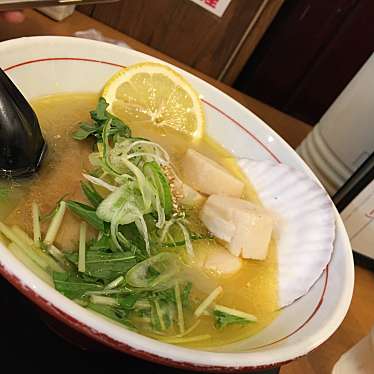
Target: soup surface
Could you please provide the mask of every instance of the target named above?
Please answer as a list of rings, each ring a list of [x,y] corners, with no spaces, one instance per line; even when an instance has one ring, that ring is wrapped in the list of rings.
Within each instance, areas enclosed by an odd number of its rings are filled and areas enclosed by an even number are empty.
[[[18,225],[32,237],[32,203],[36,202],[40,208],[42,233],[46,233],[49,224],[48,215],[61,199],[87,202],[81,191],[82,172],[89,172],[92,168],[88,160],[94,144],[91,140],[77,141],[72,138],[73,132],[77,130],[79,121],[89,121],[89,111],[95,108],[98,97],[92,94],[60,94],[37,99],[32,104],[37,114],[48,145],[48,154],[39,173],[33,179],[2,182],[2,186],[11,187],[7,197],[1,200],[0,219],[9,225]],[[265,261],[242,260],[241,270],[230,276],[225,276],[212,272],[202,271],[195,263],[199,260],[192,260],[187,266],[186,279],[192,282],[189,305],[184,308],[186,329],[194,324],[193,312],[205,297],[216,287],[221,286],[223,291],[216,300],[217,303],[255,315],[258,321],[254,323],[228,325],[224,328],[217,328],[212,317],[208,315],[201,316],[198,326],[187,335],[187,339],[180,343],[188,346],[209,348],[226,344],[254,335],[270,323],[277,316],[277,271],[276,248],[273,239],[270,245],[269,253]],[[207,136],[198,144],[192,144],[185,138],[169,130],[139,126],[132,128],[133,135],[149,139],[163,146],[168,152],[174,165],[178,168],[181,158],[187,149],[191,147],[222,164],[235,175],[242,178],[231,155]],[[55,243],[57,247],[66,252],[78,251],[80,219],[67,210]],[[208,254],[221,246],[217,240],[200,239],[193,242],[194,249],[197,259]],[[154,332],[149,329],[143,319],[133,317],[132,324],[143,334],[158,337]],[[247,182],[245,194],[247,200],[258,202],[256,193]],[[174,327],[160,333],[159,338],[164,338],[178,334]],[[96,236],[95,229],[89,229],[88,236],[92,238]],[[179,247],[166,250],[183,252],[184,248]],[[202,340],[193,341],[194,336],[207,336]]]

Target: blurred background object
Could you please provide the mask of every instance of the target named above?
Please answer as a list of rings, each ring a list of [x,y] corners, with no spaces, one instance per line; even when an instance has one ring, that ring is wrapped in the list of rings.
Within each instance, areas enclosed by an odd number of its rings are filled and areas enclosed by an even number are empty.
[[[121,41],[106,37],[99,31],[95,29],[91,28],[92,29],[83,30],[75,32],[73,35],[77,37],[82,38],[94,40],[101,41],[109,43],[128,48],[133,49],[126,43]]]
[[[344,183],[374,151],[374,107],[373,103],[374,81],[374,54],[373,54],[326,112],[312,131],[298,148],[298,152],[309,165],[332,196]]]
[[[65,5],[63,6],[54,6],[37,8],[37,10],[53,19],[57,21],[61,21],[69,16],[73,13],[75,9],[75,5]]]
[[[370,374],[374,373],[374,326],[370,333],[365,337],[361,340],[347,352],[343,354],[334,367],[332,374]]]
[[[352,246],[355,262],[374,271],[374,248],[373,244],[374,232],[374,225],[371,224],[374,222],[374,151],[371,155],[338,191],[334,196],[333,200],[343,220]]]
[[[75,4],[84,4],[101,3],[114,2],[119,0],[0,0],[0,11],[19,10],[28,8],[32,8],[54,6],[63,6]]]

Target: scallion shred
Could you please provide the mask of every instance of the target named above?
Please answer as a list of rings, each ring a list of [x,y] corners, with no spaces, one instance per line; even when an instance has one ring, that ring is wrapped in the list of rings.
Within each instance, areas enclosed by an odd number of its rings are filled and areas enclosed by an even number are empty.
[[[33,234],[34,244],[38,246],[39,244],[40,246],[41,238],[40,217],[40,213],[38,205],[34,202],[32,204],[32,210],[33,230]]]
[[[63,200],[59,203],[59,207],[50,224],[44,241],[47,245],[49,245],[53,244],[54,240],[55,240],[63,220],[66,209],[66,204]]]
[[[85,222],[82,222],[80,226],[79,250],[79,252],[78,271],[84,273],[86,268],[86,236],[87,226]]]

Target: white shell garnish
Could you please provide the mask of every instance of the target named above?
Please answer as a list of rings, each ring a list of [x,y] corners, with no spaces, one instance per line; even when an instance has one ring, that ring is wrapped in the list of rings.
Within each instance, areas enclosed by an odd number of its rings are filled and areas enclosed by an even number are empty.
[[[257,161],[246,159],[240,159],[238,163],[253,185],[264,207],[275,215],[275,238],[277,242],[279,278],[279,303],[280,307],[286,306],[307,293],[320,276],[330,260],[332,254],[335,235],[335,213],[332,202],[325,190],[305,174],[284,164],[280,164],[269,161]]]

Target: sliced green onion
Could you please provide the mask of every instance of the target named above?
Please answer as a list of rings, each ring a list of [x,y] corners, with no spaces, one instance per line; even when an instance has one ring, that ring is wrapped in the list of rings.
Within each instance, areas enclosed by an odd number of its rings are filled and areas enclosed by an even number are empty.
[[[148,182],[143,173],[139,168],[129,161],[124,159],[124,163],[127,168],[134,174],[136,178],[138,183],[139,189],[141,192],[143,199],[144,205],[144,209],[147,210],[151,207],[152,199],[152,190]]]
[[[144,164],[143,171],[144,169],[144,174],[152,183],[154,187],[156,195],[161,203],[165,217],[170,218],[173,210],[173,205],[172,194],[168,178],[166,176],[162,168],[155,161],[151,161]]]
[[[18,248],[22,249],[30,258],[44,270],[47,271],[49,267],[48,263],[31,248],[25,243],[25,235],[27,236],[27,234],[26,234],[21,238],[10,228],[1,222],[0,223],[0,231],[12,242],[16,244]],[[29,239],[33,243],[30,237]],[[22,230],[18,228],[18,229],[22,231]]]
[[[82,173],[84,174],[82,174],[84,178],[93,184],[96,185],[100,186],[110,191],[113,191],[117,189],[118,187],[112,185],[99,178],[86,174]]]
[[[159,195],[156,192],[154,196],[155,202],[155,207],[157,212],[158,220],[156,224],[156,227],[161,228],[165,225],[165,212],[162,206]]]
[[[97,167],[101,167],[103,163],[102,158],[102,154],[99,153],[101,152],[93,152],[89,154],[88,159],[92,166]],[[99,147],[99,144],[101,143],[97,143],[97,147]]]
[[[112,119],[109,119],[104,126],[102,136],[103,140],[103,144],[102,151],[99,149],[100,154],[102,154],[102,156],[106,169],[112,174],[117,175],[121,175],[115,169],[111,163],[110,158],[110,151],[109,138]],[[99,143],[98,143],[98,149],[99,147]]]
[[[99,157],[102,158],[104,154],[104,147],[103,143],[99,142],[96,143],[96,144],[98,151]],[[110,126],[109,124],[109,128],[110,130]],[[104,128],[103,131],[105,130]]]
[[[164,321],[162,312],[159,304],[157,300],[154,301],[157,316],[159,320],[160,323],[160,327],[161,331],[167,330],[166,329],[165,323]]]
[[[181,223],[177,221],[177,223],[181,229],[184,236],[185,244],[187,253],[191,256],[194,256],[194,253],[192,244],[189,233],[185,226]]]
[[[255,322],[257,321],[257,317],[251,314],[235,309],[226,307],[226,306],[216,304],[214,307],[214,310],[240,318],[253,322]]]
[[[22,240],[24,244],[31,247],[34,243],[32,239],[29,237],[27,233],[22,230],[19,226],[15,225],[14,224],[11,228],[14,233]]]
[[[170,162],[170,157],[166,150],[163,147],[156,143],[150,141],[144,140],[139,140],[132,143],[126,148],[125,153],[128,154],[131,149],[132,148],[136,146],[143,145],[150,146],[154,148],[154,151],[158,150],[161,151],[164,157],[163,163],[166,164]],[[146,152],[149,153],[151,152]]]
[[[63,252],[53,245],[49,245],[51,246],[47,246],[47,250],[51,255],[52,256],[57,260],[61,262],[63,262],[65,261],[65,257],[63,253]]]
[[[198,307],[195,311],[194,314],[196,317],[200,317],[203,313],[213,302],[218,296],[222,293],[223,289],[221,286],[219,286],[210,293],[207,298],[203,300],[203,301]]]
[[[135,181],[136,178],[128,174],[123,174],[115,177],[115,182],[119,184],[124,184],[129,182],[130,181]]]
[[[189,334],[194,330],[196,329],[199,324],[200,324],[201,320],[200,319],[198,320],[186,330],[182,333],[176,335],[176,337],[183,337]]]
[[[201,322],[200,318],[199,320],[198,320],[186,330],[182,333],[165,337],[166,338],[162,337],[162,338],[157,337],[157,339],[164,341],[163,339],[171,340],[172,339],[179,339],[184,337],[191,333],[191,332],[197,328],[197,327]]]
[[[157,163],[162,164],[166,164],[167,162],[161,157],[155,154],[144,152],[135,152],[128,155],[127,158],[129,160],[133,158],[140,157],[147,157],[155,160]]]
[[[124,277],[122,276],[120,276],[118,277],[108,284],[106,285],[104,289],[106,290],[110,290],[115,288],[119,286],[122,282],[124,279]]]
[[[30,257],[42,267],[46,270],[50,270],[59,272],[63,272],[64,270],[56,261],[47,254],[40,249],[39,246],[35,246],[33,240],[29,237],[27,233],[22,230],[18,225],[12,226],[12,230],[17,237],[23,242],[23,246],[21,248],[28,253]]]
[[[79,305],[83,307],[87,307],[89,303],[87,301],[79,299],[74,299],[73,301]]]
[[[85,272],[85,268],[86,246],[86,236],[87,226],[85,222],[82,222],[80,226],[80,230],[79,249],[78,270],[80,272]]]
[[[125,202],[120,209],[116,211],[115,212],[110,222],[110,229],[111,237],[113,242],[120,251],[123,251],[122,247],[119,242],[118,239],[118,235],[119,233],[118,228],[120,223],[119,222],[123,214],[126,209],[127,205]]]
[[[2,232],[8,239],[9,240],[13,242],[19,246],[23,247],[26,244],[12,231],[13,230],[0,221],[0,232]]]
[[[33,230],[33,234],[34,244],[38,246],[39,244],[40,246],[41,238],[40,217],[40,213],[38,205],[34,202],[32,204],[32,210]]]
[[[110,297],[95,295],[91,295],[90,297],[90,301],[94,304],[106,305],[111,306],[117,306],[119,305],[116,299]]]
[[[131,319],[135,322],[139,323],[143,323],[150,324],[152,322],[151,318],[147,317],[134,317]]]
[[[168,252],[161,252],[138,263],[129,270],[126,275],[126,281],[129,286],[146,289],[153,289],[171,280],[179,271],[179,259],[176,254]],[[147,275],[151,266],[160,273],[157,276],[149,278]]]
[[[149,301],[147,300],[137,300],[134,306],[135,309],[150,309],[151,307],[151,305]]]
[[[125,291],[121,290],[104,290],[106,289],[99,291],[87,291],[86,290],[85,295],[89,296],[90,295],[115,295],[127,293]]]
[[[176,282],[174,290],[175,292],[176,303],[177,307],[178,323],[180,333],[183,334],[185,330],[184,323],[183,308],[181,298],[179,283],[177,282]]]
[[[20,261],[31,271],[41,279],[51,286],[53,286],[53,281],[50,275],[45,271],[36,263],[30,258],[29,253],[15,243],[10,243],[12,244],[9,244],[8,248],[13,255]]]
[[[45,240],[44,240],[47,245],[49,245],[53,244],[54,240],[55,240],[63,220],[66,209],[66,203],[62,200],[59,205],[59,207],[51,222],[46,235]]]
[[[161,233],[160,240],[161,243],[164,242],[166,235],[169,234],[169,230],[174,223],[175,223],[175,219],[170,219],[172,220],[166,221],[166,222]]]
[[[149,256],[151,254],[150,251],[150,246],[148,233],[148,229],[145,221],[143,216],[141,214],[137,220],[135,220],[135,223],[139,231],[142,235],[144,239],[146,247],[146,250]]]
[[[119,231],[118,230],[117,235],[118,240],[124,247],[125,248],[129,250],[134,254],[138,251],[138,247],[137,247],[133,244]]]

